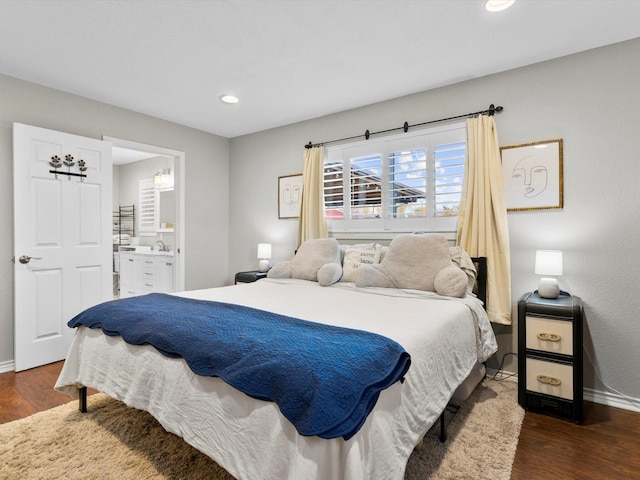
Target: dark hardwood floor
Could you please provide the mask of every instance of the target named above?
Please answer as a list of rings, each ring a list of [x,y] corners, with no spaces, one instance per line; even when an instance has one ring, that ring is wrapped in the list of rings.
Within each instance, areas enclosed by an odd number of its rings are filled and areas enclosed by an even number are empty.
[[[512,480],[553,480],[560,479],[591,480],[613,479],[620,480],[640,478],[640,414],[585,401],[585,421],[580,425],[545,414],[526,412],[520,436],[512,472]],[[70,397],[52,390],[62,366],[62,362],[52,364],[19,373],[12,372],[0,374],[0,424],[16,420],[70,401]]]
[[[579,425],[563,419],[544,414],[527,411],[522,427],[511,477],[512,480],[554,479],[599,480],[609,479],[622,480],[640,479],[640,413],[589,402],[584,403],[584,421]]]
[[[38,412],[66,403],[72,400],[69,396],[55,391],[53,388],[64,362],[58,362],[51,364],[17,373],[11,372],[0,374],[0,424],[26,417]]]

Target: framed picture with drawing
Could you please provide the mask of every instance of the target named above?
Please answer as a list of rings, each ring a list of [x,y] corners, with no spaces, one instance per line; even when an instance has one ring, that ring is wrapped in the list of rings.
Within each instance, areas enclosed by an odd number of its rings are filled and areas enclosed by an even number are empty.
[[[303,174],[295,174],[293,175],[282,176],[278,177],[278,219],[294,218],[298,218],[300,214],[300,210],[302,197],[303,181]]]
[[[563,208],[563,139],[554,139],[510,146],[501,147],[503,185],[507,211],[518,211]]]

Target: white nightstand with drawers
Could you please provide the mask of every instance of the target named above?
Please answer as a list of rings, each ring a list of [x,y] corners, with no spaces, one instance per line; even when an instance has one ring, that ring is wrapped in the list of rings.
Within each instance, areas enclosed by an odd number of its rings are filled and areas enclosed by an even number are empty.
[[[581,299],[562,292],[558,299],[545,299],[534,292],[525,294],[518,303],[518,401],[524,408],[549,410],[578,422],[582,421],[583,411],[583,311]]]

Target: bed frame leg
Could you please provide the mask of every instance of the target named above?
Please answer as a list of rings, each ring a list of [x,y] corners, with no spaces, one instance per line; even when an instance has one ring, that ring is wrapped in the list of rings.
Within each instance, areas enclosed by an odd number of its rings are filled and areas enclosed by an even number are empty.
[[[80,388],[79,389],[79,410],[82,414],[87,412],[87,387],[82,387]]]
[[[442,412],[440,416],[440,434],[439,438],[441,442],[441,443],[445,443],[447,438],[446,429],[445,415],[446,409]]]
[[[449,403],[441,414],[439,418],[440,422],[440,434],[439,438],[442,443],[446,442],[447,438],[446,417],[447,412],[451,413],[454,416],[450,419],[450,423],[451,422],[462,406],[454,404],[453,403]]]

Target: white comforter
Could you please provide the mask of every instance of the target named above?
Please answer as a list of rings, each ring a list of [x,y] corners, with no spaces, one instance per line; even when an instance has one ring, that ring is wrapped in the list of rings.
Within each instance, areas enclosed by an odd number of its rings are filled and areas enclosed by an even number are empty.
[[[150,412],[164,427],[214,459],[238,479],[402,479],[408,458],[414,447],[442,412],[453,393],[478,361],[483,361],[497,350],[495,338],[481,304],[475,298],[445,299],[423,292],[386,289],[358,289],[352,284],[341,283],[331,287],[321,287],[315,282],[264,279],[254,283],[181,293],[181,296],[241,304],[313,321],[375,332],[396,340],[410,353],[413,362],[403,383],[397,383],[382,392],[374,409],[359,432],[349,440],[300,436],[273,403],[253,399],[232,388],[218,378],[196,376],[183,360],[163,357],[152,346],[130,346],[117,337],[109,337],[96,330],[79,327],[55,388],[76,397],[78,385],[95,388],[134,407]]]

